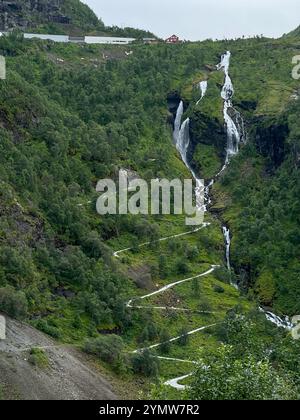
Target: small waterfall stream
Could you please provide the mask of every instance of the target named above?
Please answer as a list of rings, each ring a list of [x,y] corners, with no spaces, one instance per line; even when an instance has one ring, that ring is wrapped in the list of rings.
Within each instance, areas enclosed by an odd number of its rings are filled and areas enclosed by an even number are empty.
[[[226,248],[226,257],[227,267],[230,272],[231,270],[230,253],[231,242],[230,231],[225,225],[223,228],[223,233],[225,238]]]
[[[199,83],[199,87],[201,94],[201,98],[197,101],[196,105],[198,105],[202,100],[206,94],[208,86],[208,82],[206,81],[202,81]]]
[[[290,331],[292,330],[294,326],[293,324],[287,316],[281,318],[273,313],[262,308],[260,308],[260,311],[264,313],[268,321],[272,322],[274,324],[278,327],[280,327]]]

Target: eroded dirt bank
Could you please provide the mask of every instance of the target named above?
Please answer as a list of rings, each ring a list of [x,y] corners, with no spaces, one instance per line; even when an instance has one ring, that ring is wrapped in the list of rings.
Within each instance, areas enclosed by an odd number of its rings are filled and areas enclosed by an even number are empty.
[[[107,399],[111,400],[117,398],[110,384],[93,369],[85,359],[84,355],[66,346],[59,345],[40,332],[23,323],[7,318],[7,340],[0,340],[0,384],[2,388],[2,399],[41,400],[102,400]],[[49,360],[49,367],[45,368],[36,367],[27,361],[31,348],[40,348],[45,351]]]

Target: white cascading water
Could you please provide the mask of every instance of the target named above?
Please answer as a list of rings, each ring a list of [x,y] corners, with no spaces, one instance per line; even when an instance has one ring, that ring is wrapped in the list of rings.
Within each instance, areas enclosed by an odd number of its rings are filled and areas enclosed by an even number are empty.
[[[223,226],[223,234],[225,239],[226,251],[226,256],[227,268],[231,275],[231,262],[230,257],[231,243],[231,239],[230,230],[225,226]],[[230,283],[230,284],[238,290],[238,284],[235,282],[231,280]]]
[[[230,161],[230,158],[239,152],[240,143],[246,139],[244,122],[239,112],[234,109],[232,102],[232,98],[234,94],[234,88],[229,73],[231,53],[228,50],[222,57],[221,62],[217,67],[218,70],[223,70],[225,75],[225,82],[221,94],[224,101],[224,116],[227,132],[227,153],[225,165],[216,177],[217,178],[226,168]],[[202,194],[203,188],[202,182],[197,178],[195,173],[188,162],[188,151],[190,143],[190,136],[189,132],[190,126],[190,121],[188,117],[181,125],[184,108],[183,102],[181,101],[177,110],[173,134],[176,147],[180,154],[183,161],[192,174],[196,182],[196,199],[198,204],[199,196]],[[268,320],[277,326],[288,330],[292,330],[293,326],[288,317],[281,318],[269,311],[259,308],[263,312]],[[230,229],[224,226],[223,231],[226,247],[226,260],[228,270],[231,270],[230,254],[231,242]],[[211,186],[215,183],[213,178],[205,189],[206,204],[204,210],[207,210],[206,206],[211,202],[209,193]],[[201,90],[201,98],[198,103],[202,100],[206,93],[207,89],[207,82],[201,82],[199,86]],[[231,110],[235,117],[235,122],[228,112]],[[238,284],[232,283],[234,287],[238,288]]]
[[[217,177],[225,170],[230,161],[230,158],[239,152],[239,146],[244,136],[244,124],[240,113],[233,108],[232,99],[234,92],[233,84],[229,74],[231,52],[227,51],[222,57],[220,63],[217,67],[218,70],[223,70],[225,77],[225,81],[221,92],[221,96],[224,101],[224,119],[227,132],[227,138],[226,159],[225,164],[222,169],[218,174]],[[226,248],[226,261],[228,270],[231,271],[230,253],[231,243],[230,229],[223,225],[223,232]],[[236,124],[230,115],[230,111],[234,112],[237,125]],[[237,284],[232,283],[233,287],[237,287]]]
[[[226,246],[226,257],[227,267],[230,272],[231,270],[230,253],[231,242],[230,231],[225,225],[223,228],[223,232],[225,240]]]
[[[199,83],[199,87],[201,94],[201,98],[197,101],[196,105],[198,105],[202,100],[206,94],[208,86],[208,82],[206,81],[202,81]]]
[[[293,324],[287,316],[281,318],[273,313],[262,308],[260,308],[260,311],[264,313],[268,321],[269,321],[276,325],[276,326],[287,330],[290,331],[292,330],[294,326]]]
[[[199,178],[198,179],[194,171],[190,165],[188,161],[188,151],[190,143],[190,120],[188,117],[181,125],[181,122],[184,110],[183,102],[181,101],[177,110],[174,126],[174,130],[173,134],[174,140],[176,147],[179,152],[184,163],[191,173],[196,183],[195,193],[196,199],[196,205],[198,209],[203,207],[202,200],[203,184]],[[206,207],[203,209],[206,210]]]
[[[229,163],[232,156],[238,154],[240,143],[246,140],[245,128],[243,119],[238,111],[233,108],[232,100],[234,93],[234,88],[229,73],[231,54],[229,50],[222,56],[220,64],[217,67],[218,70],[223,70],[225,75],[225,80],[221,95],[224,102],[224,119],[227,131],[227,151],[226,162],[219,175],[224,171]],[[261,312],[263,312],[268,320],[277,326],[288,330],[292,330],[293,326],[288,317],[281,318],[269,311],[260,308]],[[230,230],[224,225],[223,231],[226,247],[226,258],[228,270],[231,270],[230,253],[231,241]],[[233,286],[238,287],[237,285],[232,283]],[[230,112],[235,118],[231,117]]]
[[[182,118],[184,111],[184,106],[183,101],[181,101],[178,107],[174,124],[174,130],[173,135],[176,146],[177,148],[177,143],[179,136],[181,125]]]
[[[222,56],[220,64],[217,67],[218,70],[223,70],[225,75],[225,80],[223,88],[221,94],[221,96],[224,101],[224,119],[226,127],[227,133],[227,147],[226,166],[229,162],[231,157],[235,155],[239,152],[239,148],[240,144],[244,139],[245,132],[244,128],[244,124],[242,119],[240,113],[234,109],[232,102],[232,98],[234,94],[234,89],[229,73],[230,62],[231,54],[229,50]],[[234,114],[234,120],[233,118],[230,114]]]

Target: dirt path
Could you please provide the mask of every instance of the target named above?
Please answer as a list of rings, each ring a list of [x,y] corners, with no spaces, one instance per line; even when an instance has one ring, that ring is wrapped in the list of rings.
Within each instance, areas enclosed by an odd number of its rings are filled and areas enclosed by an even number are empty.
[[[0,384],[3,389],[3,397],[9,399],[36,400],[112,400],[117,398],[110,384],[91,367],[85,358],[84,354],[66,346],[60,346],[42,333],[23,323],[7,318],[7,340],[0,340]],[[49,368],[42,369],[34,366],[28,362],[29,350],[34,347],[44,349],[49,359]]]

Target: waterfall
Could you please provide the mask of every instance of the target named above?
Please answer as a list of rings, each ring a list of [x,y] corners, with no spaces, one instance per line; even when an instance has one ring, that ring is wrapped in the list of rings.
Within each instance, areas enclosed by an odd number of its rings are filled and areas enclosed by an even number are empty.
[[[226,246],[226,255],[227,267],[230,272],[231,270],[230,253],[231,242],[230,231],[225,225],[223,228],[223,232],[225,240]]]
[[[220,64],[217,66],[217,70],[223,70],[225,77],[224,85],[221,92],[221,96],[224,101],[224,109],[223,111],[225,124],[227,132],[227,138],[226,159],[225,164],[217,176],[218,177],[226,168],[230,161],[231,157],[238,154],[241,141],[245,138],[245,132],[244,123],[240,113],[233,108],[232,99],[234,95],[234,89],[232,81],[229,74],[231,52],[228,51],[222,56]],[[226,255],[227,269],[231,272],[230,252],[231,242],[230,230],[225,225],[223,228],[223,232],[226,248]],[[236,288],[238,287],[234,282],[230,283]]]
[[[196,175],[196,174],[191,166],[188,161],[188,151],[190,144],[190,120],[188,117],[181,125],[181,122],[184,110],[183,102],[181,101],[177,110],[174,126],[173,136],[176,147],[179,152],[181,156],[182,160],[191,173],[196,183],[195,193],[196,199],[196,208],[206,211],[206,206],[203,206],[202,194],[204,186],[202,182]]]
[[[221,96],[224,101],[224,117],[227,133],[227,154],[225,164],[219,173],[210,182],[204,189],[205,195],[205,202],[210,204],[211,201],[209,192],[211,187],[215,181],[226,168],[229,163],[232,156],[238,154],[240,143],[246,141],[246,133],[243,119],[240,113],[233,108],[232,100],[234,93],[234,88],[229,73],[231,53],[228,50],[222,57],[220,64],[217,67],[218,70],[223,70],[225,75],[225,81],[222,89]],[[196,188],[195,190],[197,203],[201,203],[201,196],[203,189],[203,184],[198,178],[188,162],[188,151],[190,144],[190,119],[188,118],[181,124],[184,108],[182,100],[178,107],[174,124],[174,132],[173,134],[175,145],[181,156],[183,161],[192,174],[196,182]],[[289,317],[280,317],[260,307],[260,311],[265,314],[267,320],[280,327],[290,331],[294,327],[290,321]],[[230,229],[223,225],[223,234],[225,239],[226,249],[226,259],[228,271],[231,271],[231,262],[230,258],[231,240]],[[201,97],[197,103],[199,104],[207,92],[207,81],[199,82],[199,88],[201,92]],[[231,285],[238,289],[238,284],[231,282]],[[207,204],[204,207],[204,211],[207,211]]]
[[[193,172],[188,162],[188,160],[187,156],[190,143],[189,128],[190,130],[190,120],[188,117],[182,124],[177,137],[176,142],[176,147],[179,152],[181,156],[183,161],[190,171]]]
[[[263,312],[265,315],[267,320],[276,325],[276,326],[287,330],[290,331],[292,330],[294,326],[290,321],[289,317],[285,316],[286,317],[281,318],[278,316],[269,311],[264,310],[263,308],[259,308],[261,312]]]
[[[208,82],[207,81],[203,81],[199,83],[199,87],[201,94],[201,98],[197,101],[196,105],[198,105],[202,100],[206,94],[208,86]]]
[[[173,135],[176,146],[177,144],[178,138],[180,131],[181,124],[182,118],[184,112],[184,108],[183,101],[181,101],[178,107],[174,124],[174,130]]]
[[[223,226],[223,233],[225,241],[226,249],[226,256],[227,268],[231,276],[231,263],[230,256],[231,244],[231,240],[230,229],[225,226]],[[231,280],[230,283],[230,284],[238,290],[239,290],[238,284],[235,282]]]
[[[234,95],[234,89],[232,81],[229,74],[230,62],[231,54],[228,50],[222,57],[220,64],[217,67],[218,70],[223,70],[225,75],[225,81],[222,89],[221,96],[224,101],[224,119],[227,131],[227,153],[225,165],[217,176],[221,174],[229,163],[231,157],[238,154],[240,143],[246,141],[246,133],[243,119],[240,113],[233,108],[232,99]],[[278,327],[290,330],[294,327],[287,316],[281,318],[269,311],[260,308],[260,311],[264,313],[267,319]],[[228,270],[231,270],[230,253],[231,243],[230,230],[224,226],[223,231],[226,247],[226,258]],[[238,285],[232,282],[231,284],[238,289]]]
[[[234,95],[234,88],[229,73],[231,53],[228,50],[222,57],[220,64],[217,67],[218,70],[223,70],[225,76],[225,80],[221,94],[221,96],[224,101],[224,119],[227,132],[227,147],[226,166],[229,162],[231,157],[235,155],[239,152],[239,146],[242,141],[244,141],[245,135],[244,123],[242,118],[239,112],[235,110],[232,103],[232,99]]]

